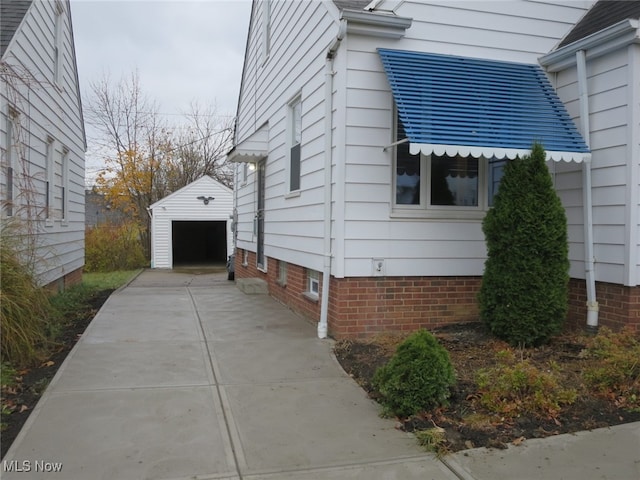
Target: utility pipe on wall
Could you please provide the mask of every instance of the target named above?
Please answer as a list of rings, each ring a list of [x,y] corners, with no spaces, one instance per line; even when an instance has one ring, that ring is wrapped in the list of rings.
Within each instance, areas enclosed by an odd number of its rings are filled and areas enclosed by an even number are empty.
[[[583,186],[584,230],[585,262],[585,273],[587,300],[587,330],[597,331],[598,325],[599,307],[596,296],[594,257],[592,202],[591,159],[589,156],[582,164]],[[576,54],[577,78],[578,82],[581,125],[583,137],[588,147],[590,147],[590,131],[587,77],[586,66],[586,55],[584,50],[579,50]]]
[[[326,338],[328,333],[328,312],[332,254],[331,249],[331,229],[332,217],[331,213],[332,195],[332,117],[333,73],[333,62],[339,46],[346,33],[346,20],[342,19],[340,23],[338,34],[327,51],[325,63],[325,95],[324,102],[325,106],[324,157],[324,260],[320,320],[317,327],[317,334],[320,339]]]

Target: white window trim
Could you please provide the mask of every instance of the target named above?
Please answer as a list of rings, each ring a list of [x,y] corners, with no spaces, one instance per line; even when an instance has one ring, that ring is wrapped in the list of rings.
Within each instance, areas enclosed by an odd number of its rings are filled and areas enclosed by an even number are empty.
[[[286,118],[287,124],[286,133],[287,137],[286,146],[286,164],[285,169],[287,190],[285,194],[285,199],[294,198],[300,195],[301,185],[296,189],[291,189],[291,151],[294,146],[293,142],[294,128],[294,106],[299,103],[301,112],[301,125],[302,123],[302,95],[299,91],[287,104],[287,114]],[[302,153],[300,156],[300,170],[302,165]],[[302,176],[300,172],[300,185],[302,180]],[[299,145],[302,146],[302,138]],[[301,137],[302,135],[302,125],[301,127]]]
[[[53,79],[55,84],[60,88],[62,83],[63,57],[64,46],[63,37],[63,22],[64,6],[60,1],[56,1],[55,5],[54,44],[54,64]]]
[[[46,140],[45,179],[45,227],[52,227],[54,218],[54,191],[55,169],[54,157],[55,149],[55,140],[49,135]]]
[[[272,9],[271,0],[263,0],[262,3],[262,64],[264,65],[268,60],[270,55],[271,47],[271,11]]]
[[[7,198],[8,205],[2,207],[2,216],[11,217],[16,215],[15,201],[16,195],[16,151],[14,143],[14,132],[18,118],[18,113],[11,105],[8,109],[6,125],[6,144],[7,166],[6,177],[7,187],[5,188],[9,189],[8,183],[11,182],[11,189],[8,193]]]
[[[241,178],[240,184],[243,186],[247,185],[248,177],[248,169],[249,165],[246,162],[241,164],[240,168],[241,170],[240,174]]]
[[[257,259],[257,248],[256,250],[256,269],[261,272],[264,273],[268,273],[268,258],[265,253],[264,257],[264,265],[262,265],[258,264]]]
[[[277,284],[283,287],[287,285],[288,263],[282,260],[278,260],[278,270],[277,281],[276,279]]]
[[[430,219],[469,220],[474,221],[483,219],[489,207],[489,180],[490,170],[489,165],[490,159],[483,157],[478,157],[478,206],[458,206],[430,205],[431,191],[431,178],[432,174],[431,163],[431,155],[420,154],[420,203],[416,205],[396,204],[397,192],[397,142],[392,150],[390,149],[392,157],[391,166],[392,194],[390,218],[405,218]],[[396,138],[398,114],[394,104],[393,134],[392,138],[394,142],[401,140]]]
[[[305,297],[317,301],[319,297],[320,288],[320,284],[319,280],[320,276],[318,271],[310,269],[307,269],[306,274],[306,282],[307,280],[306,290],[304,293]],[[315,284],[317,288],[317,292],[313,291],[313,284]]]
[[[61,224],[66,226],[69,222],[69,149],[63,145],[61,157],[61,173],[62,177],[61,186]]]
[[[478,158],[478,206],[458,206],[430,205],[431,187],[431,155],[420,155],[420,205],[405,205],[396,203],[396,174],[397,170],[396,165],[397,159],[394,148],[392,166],[392,215],[419,218],[451,218],[470,219],[483,218],[488,208],[488,160],[483,157]]]
[[[485,212],[488,208],[488,182],[487,180],[488,160],[483,157],[477,158],[478,164],[478,190],[477,194],[478,198],[478,206],[448,205],[431,205],[429,201],[425,200],[427,205],[427,209],[431,210],[454,211],[464,211],[473,212],[480,211]],[[431,194],[432,167],[431,160],[431,155],[425,156],[421,154],[421,162],[424,162],[423,157],[426,157],[426,166],[427,188],[425,197],[430,200]]]

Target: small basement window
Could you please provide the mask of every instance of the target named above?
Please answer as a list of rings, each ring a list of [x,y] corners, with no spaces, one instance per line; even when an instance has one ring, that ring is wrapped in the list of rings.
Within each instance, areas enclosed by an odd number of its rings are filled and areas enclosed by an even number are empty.
[[[278,262],[278,272],[277,283],[281,286],[286,286],[287,282],[287,262],[280,260]]]
[[[305,294],[309,299],[317,300],[319,296],[319,272],[314,270],[309,269],[307,272],[307,290]]]

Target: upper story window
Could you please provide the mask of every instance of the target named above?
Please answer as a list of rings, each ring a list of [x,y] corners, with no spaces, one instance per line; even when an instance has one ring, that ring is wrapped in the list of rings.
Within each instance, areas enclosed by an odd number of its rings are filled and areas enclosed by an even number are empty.
[[[262,0],[262,11],[263,43],[263,62],[266,62],[270,54],[271,44],[271,10],[272,6],[271,4],[271,0]]]
[[[491,206],[499,185],[505,160],[443,155],[442,156],[418,154],[411,155],[408,142],[397,144],[394,169],[394,212],[404,212],[420,215],[428,216],[437,212],[454,210],[460,213],[469,212],[470,216],[478,215],[473,212],[483,212]],[[396,140],[405,140],[406,135],[400,119],[396,116]]]
[[[302,105],[301,98],[297,97],[289,105],[290,158],[289,167],[289,191],[291,192],[300,190],[301,164],[301,144],[302,122]]]
[[[53,138],[49,136],[46,142],[45,175],[45,211],[44,209],[45,217],[50,224],[53,217],[53,197],[54,193],[53,190],[55,175],[54,152],[55,142]]]
[[[54,77],[53,79],[56,84],[60,85],[62,78],[62,65],[63,43],[63,32],[62,28],[64,19],[63,20],[64,7],[62,3],[56,0],[55,6],[54,45]]]
[[[13,216],[15,212],[14,209],[15,188],[16,150],[15,128],[19,120],[19,113],[13,108],[9,106],[8,114],[6,118],[6,169],[5,173],[6,177],[6,202],[4,206],[4,212],[7,217]]]
[[[63,147],[61,158],[62,179],[60,188],[61,198],[61,218],[63,222],[68,220],[69,192],[69,150],[67,147]]]

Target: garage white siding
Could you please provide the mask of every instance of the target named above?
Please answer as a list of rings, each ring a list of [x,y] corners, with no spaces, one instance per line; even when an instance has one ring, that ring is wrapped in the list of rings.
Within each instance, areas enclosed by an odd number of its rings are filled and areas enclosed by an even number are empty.
[[[233,210],[233,195],[232,190],[209,177],[205,176],[199,179],[150,206],[152,216],[151,229],[151,268],[173,268],[172,249],[172,226],[174,221],[225,221],[226,225],[227,252],[231,253],[233,238],[231,230],[231,217]],[[197,197],[212,198],[206,206],[204,200]]]

